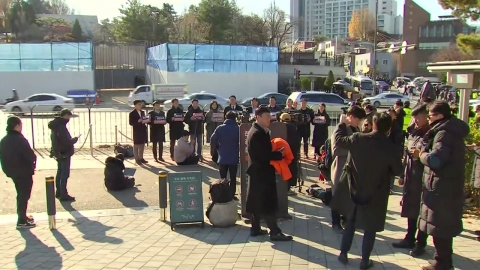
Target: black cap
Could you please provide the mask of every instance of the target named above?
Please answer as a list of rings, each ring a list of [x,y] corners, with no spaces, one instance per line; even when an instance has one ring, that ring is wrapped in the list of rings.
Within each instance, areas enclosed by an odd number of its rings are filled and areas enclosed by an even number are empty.
[[[73,115],[71,111],[68,109],[65,108],[61,110],[60,113],[60,117],[67,116],[71,116]]]
[[[191,135],[190,134],[189,131],[185,130],[183,130],[181,134],[182,137],[187,136]]]

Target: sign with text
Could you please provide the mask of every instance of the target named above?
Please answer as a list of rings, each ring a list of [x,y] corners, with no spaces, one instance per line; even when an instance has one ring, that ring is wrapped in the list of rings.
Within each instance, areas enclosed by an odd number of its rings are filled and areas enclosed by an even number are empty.
[[[189,172],[176,172],[168,173],[169,192],[170,204],[170,220],[172,227],[176,224],[181,223],[191,223],[204,222],[204,215],[202,189],[202,174],[198,171],[191,171]]]
[[[212,120],[213,122],[222,123],[224,122],[224,117],[223,113],[213,113],[212,116]]]

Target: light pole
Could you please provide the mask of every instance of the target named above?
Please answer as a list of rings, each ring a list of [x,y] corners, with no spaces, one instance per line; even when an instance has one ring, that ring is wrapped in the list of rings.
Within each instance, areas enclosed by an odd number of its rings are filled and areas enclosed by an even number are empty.
[[[378,0],[375,0],[375,25],[373,41],[373,63],[374,61],[373,70],[373,77],[375,81],[376,79],[377,59],[377,38],[378,20]]]

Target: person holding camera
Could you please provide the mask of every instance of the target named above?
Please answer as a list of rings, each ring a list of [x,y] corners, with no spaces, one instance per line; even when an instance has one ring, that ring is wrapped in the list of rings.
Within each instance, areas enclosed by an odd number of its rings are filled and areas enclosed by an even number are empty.
[[[303,150],[304,156],[307,160],[309,158],[308,154],[309,140],[311,132],[311,127],[312,121],[314,118],[314,111],[311,109],[307,107],[307,99],[303,98],[301,100],[301,106],[299,110],[298,108],[298,112],[302,114],[303,122],[297,125],[297,130],[300,137],[303,143]]]
[[[336,144],[336,137],[340,134],[345,134],[346,137],[360,131],[359,127],[366,115],[365,110],[360,107],[355,105],[348,108],[345,114],[340,115],[340,122],[335,129],[331,137],[331,146],[333,161],[331,166],[332,188],[332,193],[335,197],[335,192],[348,157],[349,151],[348,149]],[[339,233],[343,233],[343,228],[341,224],[341,217],[338,211],[332,208],[331,210],[332,220],[332,227],[335,232]]]
[[[177,144],[175,145],[174,152],[174,160],[177,164],[178,165],[194,165],[198,164],[200,157],[194,153],[195,149],[193,143],[188,141],[191,134],[187,130],[183,130],[181,134],[181,138],[177,140]]]

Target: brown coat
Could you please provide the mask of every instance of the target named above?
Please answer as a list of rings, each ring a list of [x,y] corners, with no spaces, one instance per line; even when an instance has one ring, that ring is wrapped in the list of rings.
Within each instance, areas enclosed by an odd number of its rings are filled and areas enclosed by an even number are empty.
[[[349,151],[351,158],[350,166],[352,169],[352,174],[343,173],[340,178],[330,206],[348,219],[352,218],[356,208],[356,229],[367,231],[380,232],[384,230],[389,196],[390,192],[389,184],[392,176],[401,174],[402,166],[400,155],[394,155],[396,147],[388,138],[385,134],[374,131],[370,133],[356,133],[350,136],[345,133],[337,132],[335,137],[335,144]]]

